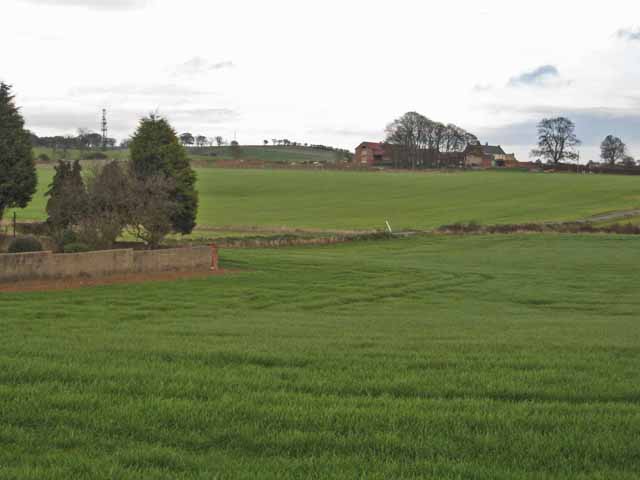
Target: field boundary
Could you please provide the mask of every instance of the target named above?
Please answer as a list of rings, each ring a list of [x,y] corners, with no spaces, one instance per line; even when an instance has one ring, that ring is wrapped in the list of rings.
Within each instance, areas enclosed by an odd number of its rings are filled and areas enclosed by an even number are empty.
[[[494,225],[485,225],[474,223],[460,223],[442,226],[429,232],[433,234],[456,235],[516,234],[521,233],[551,233],[574,234],[609,234],[632,235],[640,235],[640,225],[635,225],[630,223],[624,224],[615,224],[607,226],[594,226],[593,224],[580,221],[575,222],[555,223],[500,224]]]
[[[210,246],[193,246],[180,248],[148,251],[136,251],[132,249],[125,249],[67,254],[55,254],[49,251],[32,253],[0,254],[0,282],[10,282],[70,278],[100,278],[114,275],[147,274],[187,271],[191,272],[206,271],[211,268],[212,254]]]
[[[332,235],[321,237],[301,237],[293,235],[279,235],[271,237],[244,237],[234,238],[230,237],[218,239],[214,242],[218,247],[234,249],[241,248],[275,248],[293,246],[327,245],[345,243],[359,241],[369,241],[393,238],[393,235],[383,232],[370,232],[359,234]]]

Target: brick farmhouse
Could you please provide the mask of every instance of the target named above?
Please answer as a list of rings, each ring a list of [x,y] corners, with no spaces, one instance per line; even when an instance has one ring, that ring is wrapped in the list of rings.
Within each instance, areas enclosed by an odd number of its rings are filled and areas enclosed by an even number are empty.
[[[424,150],[421,156],[428,159],[432,165],[443,168],[512,168],[520,165],[514,154],[508,154],[499,146],[486,145],[470,145],[462,152],[440,152]],[[358,165],[373,167],[391,167],[395,166],[394,159],[398,150],[397,146],[391,144],[376,142],[363,142],[356,148],[353,162]]]

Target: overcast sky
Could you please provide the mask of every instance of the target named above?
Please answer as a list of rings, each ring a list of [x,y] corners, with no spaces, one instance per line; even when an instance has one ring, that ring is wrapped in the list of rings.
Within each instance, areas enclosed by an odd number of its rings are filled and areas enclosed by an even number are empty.
[[[576,122],[584,161],[597,156],[596,145],[609,133],[617,134],[631,146],[631,153],[640,158],[640,2],[633,0],[609,0],[605,3],[567,0],[499,0],[438,2],[355,0],[253,0],[3,0],[0,37],[0,79],[13,85],[29,128],[40,135],[75,132],[79,127],[99,130],[100,110],[108,108],[111,136],[123,139],[132,133],[140,117],[154,110],[167,117],[178,131],[237,139],[245,145],[275,138],[353,148],[362,140],[382,140],[386,123],[412,109],[436,120],[455,123],[477,134],[484,141],[502,145],[525,161],[536,136],[535,123],[544,116],[565,114]]]

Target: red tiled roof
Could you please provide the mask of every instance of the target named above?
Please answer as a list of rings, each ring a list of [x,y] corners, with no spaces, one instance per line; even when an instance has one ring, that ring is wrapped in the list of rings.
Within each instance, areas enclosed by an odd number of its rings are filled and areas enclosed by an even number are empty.
[[[375,155],[384,155],[385,152],[384,145],[378,142],[364,142],[360,144],[358,148],[365,146],[365,147],[373,150]]]

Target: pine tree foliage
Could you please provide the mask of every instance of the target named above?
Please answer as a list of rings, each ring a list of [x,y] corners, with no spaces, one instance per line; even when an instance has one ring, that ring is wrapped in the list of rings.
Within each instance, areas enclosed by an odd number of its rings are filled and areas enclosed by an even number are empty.
[[[172,227],[175,232],[186,234],[191,233],[195,227],[198,204],[198,194],[195,189],[196,175],[190,165],[186,151],[182,145],[175,131],[165,119],[155,115],[151,115],[142,119],[131,141],[130,147],[132,168],[136,176],[140,179],[161,175],[171,180],[174,186],[171,196],[176,205],[171,218]]]
[[[36,190],[37,184],[37,178],[31,143],[30,134],[24,127],[24,120],[14,102],[14,98],[9,85],[0,82],[0,220],[6,208],[23,208],[27,206]]]

